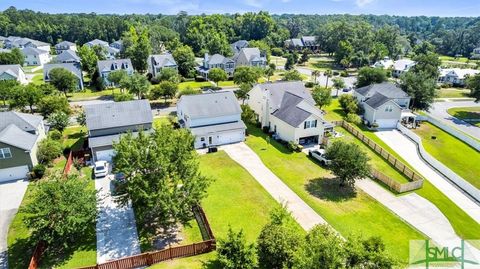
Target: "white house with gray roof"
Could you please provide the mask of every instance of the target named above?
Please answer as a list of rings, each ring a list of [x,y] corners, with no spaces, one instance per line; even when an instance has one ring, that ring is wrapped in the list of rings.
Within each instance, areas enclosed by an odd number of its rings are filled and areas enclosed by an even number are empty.
[[[114,86],[112,82],[108,81],[108,74],[109,74],[114,71],[121,70],[125,70],[126,74],[130,76],[134,73],[134,70],[130,59],[118,59],[114,60],[108,60],[98,61],[97,64],[97,68],[100,76],[103,80],[105,85],[110,86]]]
[[[78,90],[82,90],[84,89],[83,76],[82,71],[79,65],[75,63],[53,63],[49,64],[45,64],[43,69],[44,81],[49,83],[50,79],[50,71],[56,68],[62,68],[67,70],[77,77],[78,81],[77,88]]]
[[[71,50],[65,50],[62,52],[53,59],[54,62],[59,63],[73,63],[80,64],[81,60],[80,58],[75,51]]]
[[[386,81],[385,83],[375,84],[355,89],[353,95],[364,109],[364,113],[363,117],[368,125],[378,124],[378,128],[396,128],[397,124],[405,117],[411,117],[412,115],[408,109],[410,104],[411,97],[395,84]]]
[[[99,45],[99,46],[108,47],[109,45],[109,43],[105,41],[97,39],[93,39],[95,40],[92,40],[84,44],[91,48],[94,46]]]
[[[177,103],[177,116],[181,126],[190,130],[195,137],[194,147],[198,149],[240,142],[245,140],[245,133],[246,127],[244,123],[241,119],[241,109],[238,101],[232,91],[218,92],[193,95],[183,95]]]
[[[72,42],[66,41],[62,41],[55,45],[55,50],[57,55],[58,55],[65,51],[69,50],[74,51],[76,52],[77,50],[76,44]]]
[[[26,178],[28,172],[38,163],[37,156],[37,146],[39,141],[46,137],[45,128],[43,121],[43,117],[24,113],[10,111],[8,112],[0,112],[0,183],[12,180],[22,179]]]
[[[449,84],[456,86],[465,86],[466,80],[469,77],[474,76],[478,74],[480,74],[480,70],[472,69],[450,68],[452,69],[440,69],[440,75],[438,79],[438,82],[442,83]]]
[[[270,132],[273,132],[275,137],[282,140],[292,142],[299,144],[320,143],[324,136],[325,132],[332,130],[333,126],[323,118],[322,112],[317,108],[309,90],[305,87],[303,82],[297,81],[291,82],[281,82],[258,84],[254,86],[248,95],[247,104],[253,109],[262,128],[268,128]]]
[[[246,48],[249,46],[249,42],[246,40],[239,40],[231,44],[231,48],[234,54],[240,53],[241,49]]]
[[[28,82],[23,69],[20,65],[16,64],[12,65],[0,65],[0,80],[15,80],[19,82],[21,84],[27,84]]]
[[[51,61],[51,59],[50,52],[48,51],[32,47],[26,47],[22,49],[22,52],[25,58],[24,63],[24,65],[31,66],[42,66],[47,63]]]
[[[250,66],[263,68],[265,67],[267,63],[266,55],[263,51],[262,53],[258,48],[242,48],[239,53],[234,56],[235,66],[235,67],[244,66]]]
[[[154,55],[149,55],[147,62],[148,66],[148,73],[152,75],[152,77],[156,77],[160,71],[164,68],[171,68],[176,70],[178,67],[176,62],[171,53],[166,52],[166,53]]]
[[[236,65],[234,60],[230,58],[219,54],[215,54],[210,56],[209,54],[205,54],[204,56],[203,63],[200,67],[197,67],[197,73],[203,77],[203,78],[208,79],[208,74],[210,69],[214,68],[218,68],[222,69],[226,72],[228,77],[232,77],[235,70]]]
[[[88,105],[84,107],[86,115],[86,123],[88,134],[88,143],[95,161],[102,160],[111,161],[114,152],[112,146],[114,142],[118,142],[121,136],[127,132],[131,132],[135,135],[140,131],[151,131],[152,127],[153,119],[151,108],[148,100],[132,100],[134,101],[114,102],[103,104]]]
[[[21,49],[31,47],[29,48],[34,48],[46,51],[50,51],[50,44],[48,43],[28,38],[13,36],[8,36],[4,41],[4,46],[6,49],[10,49],[17,48]]]

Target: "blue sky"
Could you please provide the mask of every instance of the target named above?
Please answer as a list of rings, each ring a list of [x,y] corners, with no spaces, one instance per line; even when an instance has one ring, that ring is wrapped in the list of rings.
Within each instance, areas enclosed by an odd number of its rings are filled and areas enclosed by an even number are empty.
[[[416,15],[439,16],[480,16],[480,0],[474,0],[214,0],[114,0],[108,1],[102,0],[0,0],[0,10],[13,6],[19,9],[29,8],[33,10],[53,13],[76,12],[87,12],[128,14],[132,13],[175,14],[182,10],[186,11],[190,14],[210,13],[232,13],[265,10],[275,14],[290,13],[319,14],[382,14],[411,16]]]

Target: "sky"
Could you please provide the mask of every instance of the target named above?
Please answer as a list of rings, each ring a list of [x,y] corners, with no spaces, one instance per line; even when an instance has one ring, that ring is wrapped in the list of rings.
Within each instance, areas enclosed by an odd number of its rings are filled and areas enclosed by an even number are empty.
[[[474,0],[109,0],[0,0],[0,10],[4,10],[10,6],[14,6],[18,9],[25,9],[53,13],[88,13],[92,12],[103,13],[130,14],[134,13],[143,14],[147,13],[156,14],[175,14],[181,11],[186,11],[190,14],[235,13],[264,10],[274,14],[292,13],[299,14],[363,14],[415,16],[419,15],[448,17],[459,16],[480,16],[480,0]]]

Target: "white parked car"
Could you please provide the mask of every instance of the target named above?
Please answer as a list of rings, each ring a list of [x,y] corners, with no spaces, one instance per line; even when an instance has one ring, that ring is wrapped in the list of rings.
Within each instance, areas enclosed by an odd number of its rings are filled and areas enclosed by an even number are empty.
[[[319,161],[322,165],[329,165],[331,164],[331,160],[327,159],[327,158],[325,154],[325,150],[323,149],[313,149],[309,151],[309,156],[313,157],[314,158]]]
[[[99,178],[107,176],[108,172],[108,162],[104,161],[98,161],[96,162],[95,163],[94,170],[95,178]]]

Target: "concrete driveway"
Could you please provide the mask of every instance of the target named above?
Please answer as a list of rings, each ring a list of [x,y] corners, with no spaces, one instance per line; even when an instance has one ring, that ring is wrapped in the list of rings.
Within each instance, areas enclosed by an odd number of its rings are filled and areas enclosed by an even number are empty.
[[[4,183],[0,183],[0,269],[4,269],[8,268],[7,249],[7,241],[8,229],[11,222],[17,212],[22,200],[28,185],[28,181],[24,180],[19,181]]]
[[[480,107],[480,102],[478,103],[471,101],[455,101],[451,102],[438,102],[434,103],[428,114],[432,117],[441,121],[446,124],[450,125],[480,140],[480,128],[477,127],[459,119],[452,116],[447,112],[448,109],[456,107]]]
[[[430,182],[475,220],[480,223],[480,205],[476,203],[465,194],[453,185],[446,179],[422,160],[417,151],[417,145],[412,141],[398,131],[396,130],[391,130],[387,131],[382,131],[376,132],[376,135],[396,152],[419,172],[421,173],[424,178]]]
[[[282,204],[286,203],[293,216],[302,227],[304,229],[308,231],[317,224],[326,224],[326,221],[309,206],[273,173],[267,168],[253,150],[243,143],[238,143],[220,147],[231,157],[231,158],[245,168],[275,200]]]
[[[99,210],[99,215],[96,226],[97,236],[97,263],[102,263],[111,260],[134,255],[141,253],[140,248],[133,209],[130,204],[123,207],[115,202],[111,194],[112,189],[111,182],[113,175],[108,175],[107,177],[95,179],[95,186],[103,200],[99,202],[98,206]]]

